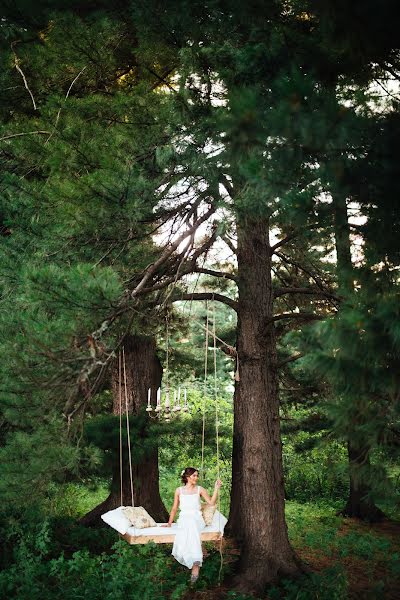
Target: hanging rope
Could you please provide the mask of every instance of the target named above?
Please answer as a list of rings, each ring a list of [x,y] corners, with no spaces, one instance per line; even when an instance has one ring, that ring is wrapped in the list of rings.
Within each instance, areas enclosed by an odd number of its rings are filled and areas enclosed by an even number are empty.
[[[120,465],[120,496],[121,500],[120,503],[122,507],[123,505],[123,458],[122,435],[122,369],[121,350],[119,353],[119,415],[119,443]]]
[[[239,360],[236,348],[228,344],[223,340],[217,336],[215,335],[216,340],[217,340],[225,346],[227,350],[225,351],[224,351],[227,355],[232,357],[235,358],[235,372],[234,377],[235,381],[240,381],[239,368]],[[201,327],[202,326],[206,331],[207,329],[204,325],[200,323]]]
[[[208,305],[206,301],[206,324],[205,329],[206,333],[205,344],[205,367],[204,382],[203,405],[203,419],[202,442],[202,449],[201,472],[203,475],[204,463],[205,433],[205,426],[207,379],[209,333],[211,333],[213,340],[213,352],[214,374],[214,390],[215,412],[216,446],[217,472],[217,478],[220,479],[220,459],[219,446],[218,395],[217,372],[217,349],[216,342],[217,338],[216,333],[215,303],[213,301],[213,315],[212,332],[209,329]],[[219,547],[220,559],[219,578],[218,576],[219,585],[221,584],[221,580],[223,564],[223,541],[221,535]],[[219,515],[221,514],[220,494],[218,494],[218,499],[217,503]],[[221,529],[220,515],[219,517],[219,532]]]
[[[168,311],[167,309],[166,316],[166,363],[165,374],[166,386],[166,390],[169,391],[169,316]]]
[[[217,478],[220,479],[219,440],[219,431],[218,396],[217,373],[217,362],[216,329],[215,302],[213,302],[213,336],[214,374],[214,388],[215,410],[216,445],[217,471]],[[220,586],[223,564],[222,536],[221,535],[219,547],[220,559],[220,564],[218,580]],[[220,494],[219,492],[217,503],[219,515],[221,514],[221,507]],[[219,531],[221,528],[219,516]]]
[[[216,442],[217,464],[217,472],[218,480],[220,477],[219,454],[219,434],[218,411],[218,400],[217,377],[217,368],[216,355],[217,357],[216,349],[217,351],[216,342],[216,336],[215,332],[216,328],[215,317],[215,303],[213,303],[213,337],[214,345],[213,343],[214,365],[214,392],[215,406],[216,428]]]
[[[124,379],[125,399],[126,418],[127,430],[127,437],[128,451],[129,461],[130,475],[131,491],[131,495],[132,507],[134,507],[133,479],[132,462],[131,450],[130,439],[130,429],[129,424],[128,405],[127,382],[126,371],[125,352],[123,346],[122,350],[123,360]]]
[[[209,335],[208,322],[208,303],[206,300],[205,304],[206,312],[206,325],[205,348],[205,359],[204,378],[203,401],[203,413],[202,436],[202,442],[201,465],[201,479],[204,486],[204,458],[205,436],[206,407],[207,383],[207,377],[208,355],[208,339]]]

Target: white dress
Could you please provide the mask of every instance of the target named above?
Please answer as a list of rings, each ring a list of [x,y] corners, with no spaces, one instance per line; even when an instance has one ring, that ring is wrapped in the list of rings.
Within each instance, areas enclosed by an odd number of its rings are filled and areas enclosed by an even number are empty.
[[[177,531],[172,550],[172,554],[177,561],[183,565],[191,569],[194,563],[198,561],[201,566],[203,557],[201,543],[201,532],[205,527],[205,523],[202,516],[200,508],[200,488],[198,485],[197,492],[188,494],[183,486],[180,488],[179,499],[180,512],[177,524]]]

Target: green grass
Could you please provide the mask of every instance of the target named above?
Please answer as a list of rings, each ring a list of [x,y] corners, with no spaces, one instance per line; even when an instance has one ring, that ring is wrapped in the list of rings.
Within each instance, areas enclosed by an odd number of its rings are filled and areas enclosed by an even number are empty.
[[[282,582],[278,589],[269,594],[269,598],[305,599],[312,598],[335,598],[362,597],[367,588],[369,598],[386,597],[386,591],[392,597],[395,589],[400,597],[400,540],[395,537],[400,528],[392,524],[393,531],[388,532],[383,526],[361,523],[351,519],[345,519],[335,514],[340,505],[326,502],[300,504],[296,502],[287,502],[286,513],[290,541],[300,556],[307,561],[312,569],[320,569],[322,564],[325,568],[309,577],[295,582]],[[324,589],[331,589],[331,596],[321,594]],[[337,588],[331,582],[336,578],[338,582]],[[316,591],[320,584],[321,592]],[[310,595],[304,595],[306,589]],[[297,588],[298,595],[294,594]]]

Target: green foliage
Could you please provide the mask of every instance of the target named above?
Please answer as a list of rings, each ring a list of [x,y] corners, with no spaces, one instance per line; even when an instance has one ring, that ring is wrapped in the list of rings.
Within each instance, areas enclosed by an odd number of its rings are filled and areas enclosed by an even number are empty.
[[[130,546],[121,541],[116,543],[117,533],[109,528],[89,529],[77,524],[75,518],[55,517],[43,518],[43,513],[33,512],[19,521],[8,519],[8,524],[1,532],[4,541],[2,571],[0,575],[0,591],[4,596],[28,598],[30,588],[34,598],[77,597],[88,589],[95,599],[113,594],[134,594],[137,588],[146,597],[182,598],[188,591],[188,571],[177,564],[170,555],[170,547],[152,545]],[[287,501],[286,508],[290,539],[295,547],[332,561],[332,566],[321,571],[293,580],[283,580],[280,585],[267,589],[268,597],[285,598],[346,598],[349,591],[347,576],[343,566],[347,559],[362,562],[364,575],[369,578],[371,592],[394,585],[400,574],[399,554],[393,540],[376,532],[347,526],[346,520],[333,514],[335,506],[328,502],[302,504]],[[218,584],[221,560],[218,549],[209,543],[209,555],[204,562],[196,589],[204,592]],[[224,556],[222,577],[231,575],[231,564]],[[228,597],[238,600],[249,600],[247,596],[230,590]],[[64,493],[75,495],[70,484]],[[376,581],[375,570],[378,566],[381,579]],[[92,503],[99,500],[92,495]]]
[[[71,444],[66,437],[62,424],[54,419],[37,428],[33,432],[17,431],[8,434],[5,445],[0,448],[0,492],[4,503],[3,510],[6,505],[10,511],[18,510],[27,504],[27,499],[33,504],[40,503],[53,483],[64,481],[67,474],[77,473],[79,462],[82,458],[77,447]]]
[[[348,490],[347,465],[347,457],[345,449],[342,445],[333,440],[321,440],[321,436],[313,436],[307,432],[301,432],[293,436],[285,436],[283,453],[285,480],[285,493],[287,499],[294,499],[301,502],[306,502],[312,499],[323,498],[332,500],[345,498]],[[304,443],[310,443],[311,440],[311,448],[304,447]]]
[[[347,522],[342,517],[336,516],[333,512],[335,505],[321,502],[317,504],[310,503],[304,504],[289,502],[286,506],[287,523],[290,537],[295,547],[305,547],[332,557],[345,558],[350,556],[354,559],[366,560],[371,567],[381,561],[389,561],[389,569],[395,568],[398,560],[398,555],[391,540],[372,529],[363,531],[359,529],[343,529]],[[337,502],[336,507],[340,506]]]
[[[6,567],[0,574],[0,593],[5,597],[16,596],[21,599],[58,598],[69,599],[78,597],[82,594],[96,599],[113,598],[168,598],[178,600],[184,596],[189,586],[187,572],[181,569],[170,555],[170,549],[152,544],[132,547],[120,540],[110,547],[116,534],[109,529],[89,530],[65,519],[44,522],[35,534],[35,526],[26,527],[15,539],[14,562]],[[218,584],[220,557],[216,550],[210,549],[210,555],[202,571],[202,580],[199,584],[200,589]],[[108,551],[104,551],[108,543]]]
[[[268,597],[272,600],[276,600],[283,598],[286,600],[311,600],[317,598],[323,600],[346,600],[348,597],[349,588],[346,574],[341,566],[336,566],[325,570],[321,573],[316,573],[302,577],[297,580],[283,580],[282,584],[279,588],[275,587],[268,589]]]
[[[92,477],[91,479],[74,482],[65,483],[60,485],[55,483],[48,488],[46,497],[43,507],[44,512],[54,517],[77,519],[83,516],[91,510],[95,506],[105,500],[109,493],[109,488],[108,481]]]
[[[288,525],[289,535],[291,540],[296,547],[308,546],[312,548],[319,549],[323,548],[326,553],[332,553],[331,546],[336,539],[337,531],[341,523],[341,519],[332,514],[332,504],[325,504],[321,501],[317,504],[302,504],[291,501],[286,503],[286,518]]]
[[[165,300],[163,284],[173,280],[177,292],[200,282],[177,283],[182,258],[173,254],[153,282],[162,286],[136,304],[130,293],[148,265],[154,265],[164,248],[160,240],[174,219],[175,232],[212,202],[217,211],[206,227],[234,237],[236,227],[266,216],[278,238],[290,237],[274,256],[274,286],[293,290],[275,297],[275,312],[308,312],[326,320],[309,332],[300,319],[276,319],[279,362],[301,349],[305,356],[299,363],[285,363],[279,370],[283,414],[294,422],[284,432],[284,461],[287,498],[304,501],[316,498],[342,499],[346,492],[345,443],[350,439],[369,450],[370,464],[363,475],[376,501],[388,497],[393,510],[397,491],[380,483],[397,475],[399,416],[397,397],[399,384],[398,220],[398,102],[379,108],[369,83],[387,77],[387,67],[397,61],[393,1],[383,2],[378,15],[371,3],[259,2],[251,9],[242,3],[172,0],[167,6],[152,0],[113,4],[37,0],[35,10],[24,0],[5,6],[0,29],[1,56],[0,88],[8,93],[0,99],[0,271],[0,491],[11,520],[9,539],[17,538],[25,504],[36,504],[49,514],[76,517],[88,506],[81,488],[64,480],[109,473],[118,450],[118,422],[105,414],[111,409],[108,369],[118,342],[126,331],[158,335],[165,360],[165,341],[154,305]],[[93,543],[80,531],[61,523],[63,555],[52,556],[48,519],[34,539],[16,542],[15,562],[0,577],[2,592],[23,598],[72,597],[182,597],[186,588],[163,549],[115,547],[114,552],[91,556]],[[185,381],[192,389],[193,414],[170,428],[132,419],[134,461],[140,462],[148,451],[160,443],[161,494],[171,500],[181,467],[200,464],[204,310],[172,317],[171,382]],[[293,539],[327,552],[354,553],[369,560],[386,549],[368,538],[337,536],[337,518],[307,507],[293,513],[287,511]],[[365,242],[365,254],[354,268],[355,293],[343,300],[338,291],[346,272],[332,258],[336,216],[330,193],[356,202],[365,225],[352,229]],[[220,406],[222,508],[228,513],[233,412],[231,400],[233,360],[218,360],[217,383]],[[281,592],[291,598],[324,597],[342,597],[348,584],[341,572],[326,571],[323,576],[285,583]],[[210,400],[207,413],[204,485],[211,486],[217,475],[214,432],[215,404]],[[234,346],[236,319],[229,309],[216,309],[218,335]],[[238,289],[231,279],[215,284],[204,278],[199,287],[235,297]],[[237,260],[216,260],[207,254],[208,266],[237,274]],[[214,583],[218,563],[212,558],[203,571],[206,584]],[[209,398],[214,397],[211,377],[205,385]],[[100,547],[110,542],[93,533],[93,538]],[[84,547],[71,556],[76,543]],[[70,527],[71,545],[65,542]]]
[[[0,591],[6,598],[16,595],[21,599],[50,599],[56,597],[67,600],[83,595],[95,599],[116,598],[120,599],[128,597],[150,599],[173,598],[177,600],[186,592],[188,585],[186,576],[178,573],[172,558],[167,556],[164,550],[154,545],[149,545],[132,548],[124,542],[119,541],[113,547],[113,553],[94,556],[85,549],[75,552],[69,560],[63,555],[45,562],[39,552],[33,554],[22,543],[17,551],[17,563],[0,574]],[[148,569],[150,561],[153,567]]]

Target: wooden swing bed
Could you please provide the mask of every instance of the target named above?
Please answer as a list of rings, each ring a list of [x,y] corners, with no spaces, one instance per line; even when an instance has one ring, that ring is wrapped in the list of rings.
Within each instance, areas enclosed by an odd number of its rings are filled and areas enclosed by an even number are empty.
[[[203,404],[202,452],[201,467],[201,474],[204,474],[204,455],[206,400],[207,368],[208,340],[210,332],[213,339],[214,377],[215,416],[216,438],[217,478],[220,479],[219,448],[218,413],[216,352],[215,309],[213,316],[213,327],[211,333],[209,329],[208,308],[206,302],[206,320],[204,385]],[[120,535],[128,544],[133,545],[151,542],[158,544],[173,544],[176,532],[170,531],[178,528],[175,523],[167,530],[161,523],[154,527],[139,529],[132,526],[126,533]],[[132,507],[134,507],[133,480],[128,408],[125,355],[123,347],[119,355],[119,376],[120,452],[120,465],[121,507],[123,494],[122,469],[122,366],[123,370],[125,406],[127,435],[131,490]],[[201,542],[207,542],[218,541],[222,543],[223,533],[221,529],[221,516],[226,524],[226,519],[220,512],[220,500],[218,497],[218,509],[213,520],[213,524],[206,527],[201,534]]]

